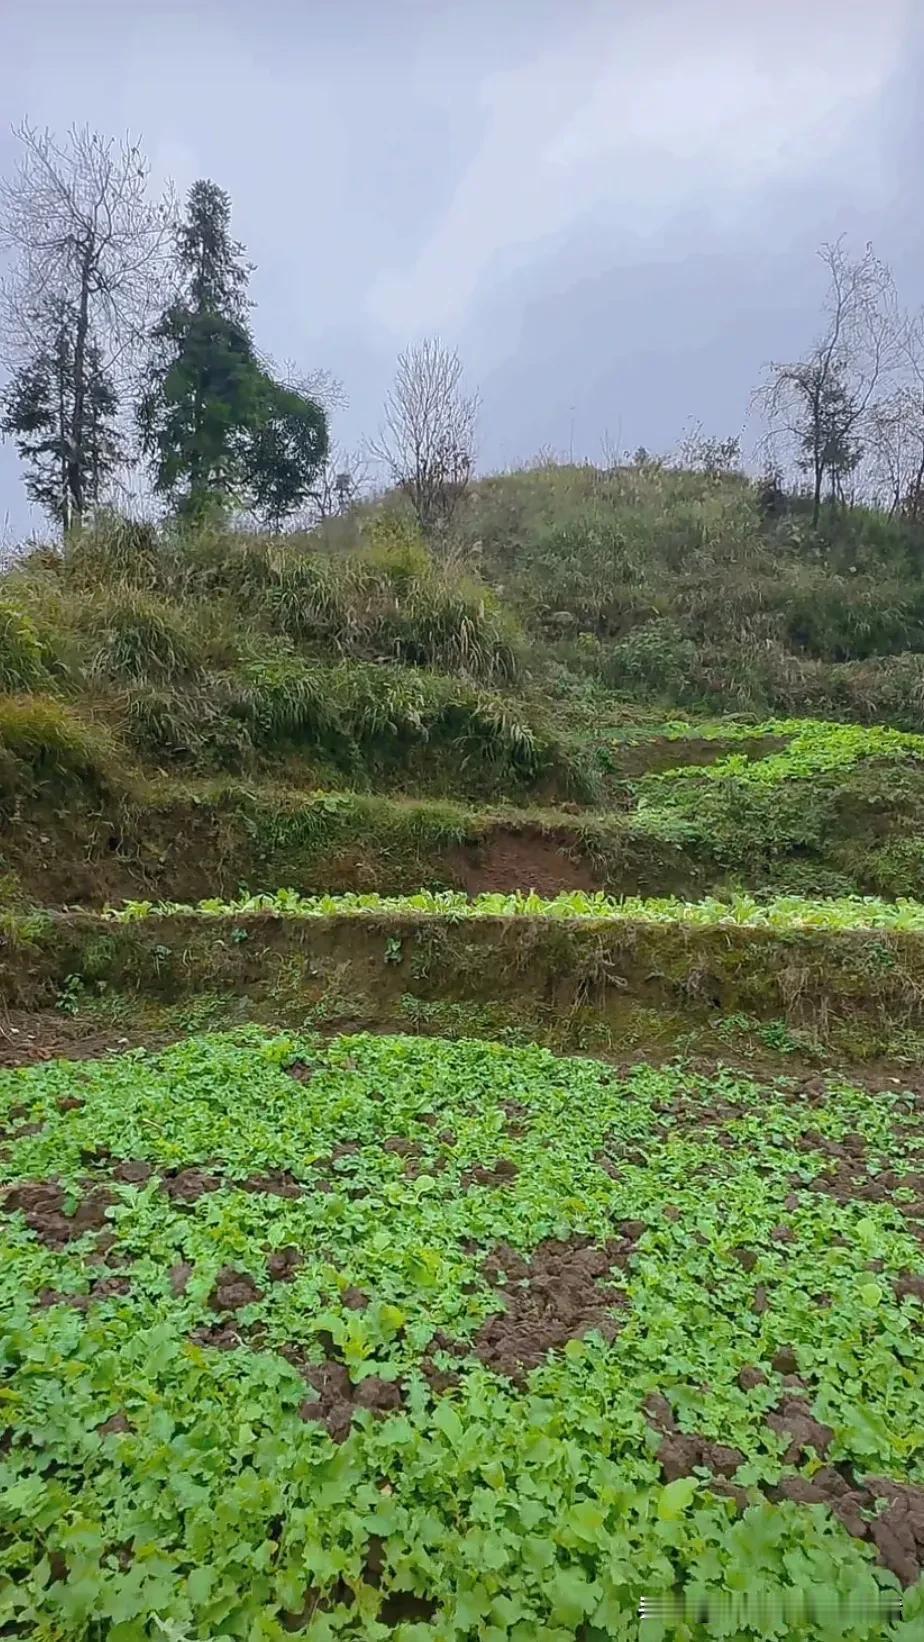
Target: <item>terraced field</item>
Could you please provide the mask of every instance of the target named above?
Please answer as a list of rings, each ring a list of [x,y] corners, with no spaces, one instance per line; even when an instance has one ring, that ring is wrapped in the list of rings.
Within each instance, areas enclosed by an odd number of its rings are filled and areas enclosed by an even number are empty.
[[[61,1062],[2,1075],[4,1387],[0,1511],[4,1634],[40,1637],[220,1637],[637,1637],[639,1603],[650,1604],[643,1636],[918,1637],[924,1620],[921,1391],[924,1374],[924,1093],[900,1077],[866,1089],[832,1075],[758,1081],[738,1071],[615,1066],[473,1041],[272,1036],[253,1029],[80,1064]]]
[[[552,762],[534,766],[532,801],[473,802],[457,792],[323,790],[283,779],[163,779],[151,771],[52,799],[50,787],[7,808],[0,941],[0,1632],[41,1642],[273,1642],[288,1635],[444,1640],[924,1637],[924,1087],[918,1070],[924,1047],[924,736],[806,719],[678,721],[638,713],[555,743],[578,797],[541,789]]]

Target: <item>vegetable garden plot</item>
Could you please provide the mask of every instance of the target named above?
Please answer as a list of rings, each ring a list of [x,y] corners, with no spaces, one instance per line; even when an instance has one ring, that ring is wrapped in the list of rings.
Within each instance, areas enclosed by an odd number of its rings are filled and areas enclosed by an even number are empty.
[[[4,1344],[0,1455],[0,1621],[7,1635],[62,1639],[356,1637],[635,1638],[642,1597],[687,1598],[691,1637],[736,1636],[913,1638],[924,1620],[924,1432],[919,1411],[924,1352],[924,1107],[901,1087],[873,1098],[838,1082],[760,1086],[729,1070],[705,1079],[684,1067],[622,1069],[481,1043],[353,1036],[326,1045],[249,1030],[96,1063],[56,1064],[0,1075]]]

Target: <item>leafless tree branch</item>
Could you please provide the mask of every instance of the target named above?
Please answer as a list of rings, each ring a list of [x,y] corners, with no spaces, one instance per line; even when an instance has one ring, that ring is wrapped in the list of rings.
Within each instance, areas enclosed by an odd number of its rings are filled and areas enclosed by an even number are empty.
[[[423,529],[429,532],[444,532],[470,481],[474,467],[478,396],[465,394],[462,387],[463,366],[457,353],[445,347],[438,338],[431,338],[399,355],[395,380],[386,399],[383,425],[370,447],[370,457],[384,467],[391,481],[408,495]]]

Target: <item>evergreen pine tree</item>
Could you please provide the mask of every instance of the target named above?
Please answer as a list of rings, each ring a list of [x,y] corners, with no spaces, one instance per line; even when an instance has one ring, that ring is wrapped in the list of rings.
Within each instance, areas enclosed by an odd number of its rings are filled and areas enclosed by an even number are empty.
[[[194,183],[176,242],[178,292],[152,332],[152,360],[138,412],[143,448],[151,459],[155,489],[186,512],[198,517],[215,505],[251,505],[277,523],[301,503],[328,448],[325,412],[313,400],[278,385],[259,362],[247,318],[249,272],[242,246],[231,238],[229,196],[211,181]]]

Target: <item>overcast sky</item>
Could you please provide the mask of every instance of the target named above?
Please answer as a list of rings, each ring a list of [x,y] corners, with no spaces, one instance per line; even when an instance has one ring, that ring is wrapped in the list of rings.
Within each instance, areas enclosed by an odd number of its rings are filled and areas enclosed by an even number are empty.
[[[596,458],[605,437],[621,447],[669,448],[692,417],[717,434],[740,431],[763,360],[794,355],[811,336],[823,287],[816,246],[844,232],[858,250],[868,239],[893,267],[908,305],[924,303],[920,199],[924,33],[918,0],[149,0],[0,0],[0,107],[11,125],[24,116],[62,133],[71,122],[140,135],[158,177],[172,177],[181,193],[200,175],[217,180],[232,196],[234,229],[257,265],[252,285],[257,344],[276,358],[330,370],[344,382],[351,403],[334,430],[349,446],[374,429],[396,351],[432,331],[458,347],[483,400],[479,444],[483,469],[520,463],[544,447]],[[0,539],[29,525],[14,453],[1,448]],[[0,170],[13,166],[16,144],[0,130]]]

